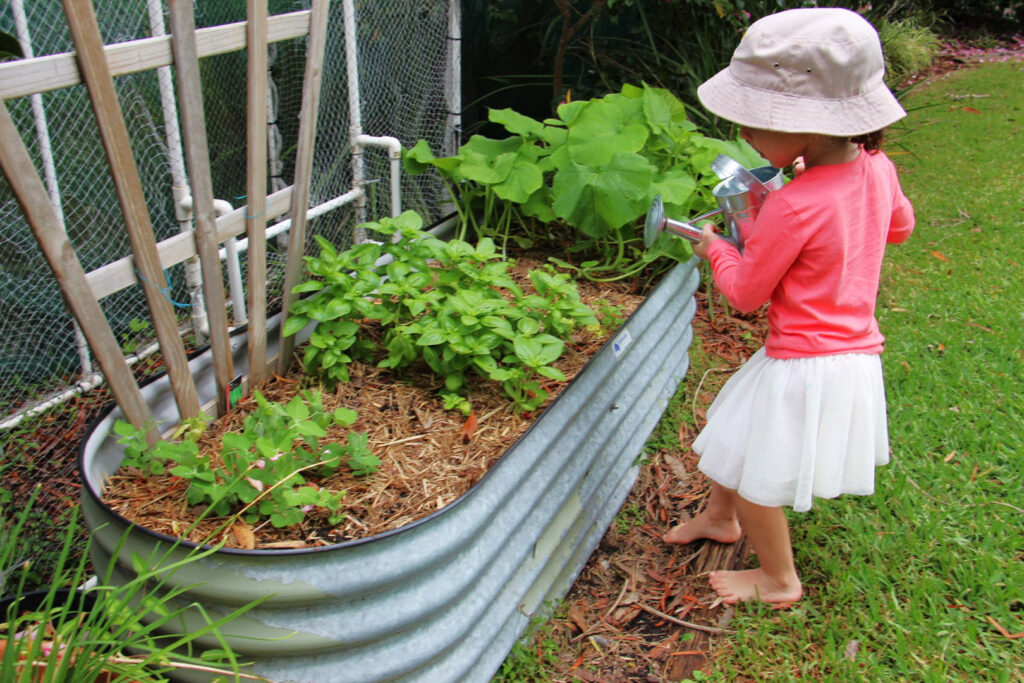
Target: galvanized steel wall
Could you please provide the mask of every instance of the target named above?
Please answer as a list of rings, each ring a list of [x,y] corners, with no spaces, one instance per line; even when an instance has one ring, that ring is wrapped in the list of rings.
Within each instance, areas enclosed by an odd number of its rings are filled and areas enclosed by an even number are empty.
[[[255,661],[254,672],[276,681],[488,681],[533,616],[564,595],[594,549],[634,483],[638,470],[635,461],[687,368],[697,275],[696,260],[676,266],[574,381],[473,489],[445,508],[420,521],[387,534],[328,547],[295,551],[221,551],[200,563],[187,566],[172,578],[175,585],[199,584],[185,595],[220,614],[271,593],[269,601],[226,628],[240,657]],[[156,542],[170,540],[136,528],[118,550],[128,524],[97,499],[103,477],[115,471],[123,455],[111,432],[116,410],[100,421],[82,447],[83,511],[89,527],[95,530],[92,560],[101,569],[118,552],[118,572],[131,572],[131,554],[149,557]],[[143,388],[158,419],[173,419],[175,405],[164,380]],[[214,396],[208,358],[192,361],[200,395]],[[244,336],[236,339],[238,365],[245,365]]]

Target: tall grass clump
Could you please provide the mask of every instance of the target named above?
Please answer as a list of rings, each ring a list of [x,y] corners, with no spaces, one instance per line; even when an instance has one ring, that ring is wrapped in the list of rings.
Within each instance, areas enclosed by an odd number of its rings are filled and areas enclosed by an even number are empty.
[[[898,20],[883,19],[877,27],[885,55],[886,81],[890,88],[896,88],[909,77],[920,72],[929,66],[937,56],[940,45],[940,38],[932,29],[913,18]]]
[[[93,683],[103,681],[163,682],[180,675],[202,676],[206,680],[266,680],[242,671],[242,666],[221,634],[221,629],[263,600],[258,600],[223,616],[210,614],[199,605],[173,602],[189,587],[172,587],[166,582],[181,567],[209,556],[216,548],[192,550],[183,560],[171,561],[168,548],[157,548],[149,556],[131,555],[136,577],[118,586],[112,580],[114,561],[102,576],[89,578],[86,554],[77,555],[78,509],[70,517],[49,586],[27,592],[29,574],[36,550],[23,533],[33,506],[35,495],[15,515],[10,508],[0,509],[0,594],[4,599],[0,614],[0,681],[7,683]],[[185,625],[185,614],[193,615],[191,624]],[[210,645],[199,644],[204,638]]]

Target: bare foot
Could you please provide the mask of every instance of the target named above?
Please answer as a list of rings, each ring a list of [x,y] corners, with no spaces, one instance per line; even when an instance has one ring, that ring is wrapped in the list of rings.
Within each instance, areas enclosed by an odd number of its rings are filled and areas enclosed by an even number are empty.
[[[664,542],[674,544],[687,544],[699,539],[705,538],[724,543],[732,543],[738,541],[742,535],[742,530],[736,518],[732,517],[725,519],[711,519],[708,514],[705,512],[690,520],[674,527],[662,537]]]
[[[759,601],[775,605],[779,608],[790,606],[802,597],[802,585],[797,577],[781,582],[768,576],[761,568],[740,571],[714,571],[709,574],[709,583],[726,604],[734,604],[741,601]]]

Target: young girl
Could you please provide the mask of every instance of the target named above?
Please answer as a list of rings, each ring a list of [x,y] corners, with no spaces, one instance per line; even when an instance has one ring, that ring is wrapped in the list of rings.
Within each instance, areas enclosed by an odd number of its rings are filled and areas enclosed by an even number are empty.
[[[883,57],[878,35],[868,22],[852,11],[832,7],[782,11],[751,24],[727,67],[697,89],[701,101],[712,113],[739,124],[742,137],[776,168],[794,165],[795,179],[766,198],[740,252],[707,224],[694,252],[710,261],[716,284],[736,309],[751,312],[769,300],[767,342],[725,385],[708,411],[708,423],[692,446],[700,456],[699,467],[713,482],[707,505],[697,517],[668,531],[663,540],[684,545],[702,537],[731,544],[745,531],[759,557],[759,569],[711,572],[710,584],[726,604],[753,599],[785,606],[802,597],[783,506],[806,512],[816,497],[874,493],[874,467],[888,463],[887,417],[880,356],[884,339],[873,317],[885,244],[905,241],[915,226],[912,207],[902,192],[892,163],[879,149],[882,129],[906,115],[883,81]]]

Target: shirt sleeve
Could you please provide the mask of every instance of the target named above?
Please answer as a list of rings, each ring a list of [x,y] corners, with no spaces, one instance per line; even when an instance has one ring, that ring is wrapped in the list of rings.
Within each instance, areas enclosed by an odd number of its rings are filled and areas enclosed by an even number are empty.
[[[897,195],[893,212],[887,236],[887,243],[901,243],[907,240],[913,231],[916,221],[912,205],[908,198],[903,194],[901,190],[897,189]]]
[[[745,239],[743,255],[727,240],[716,240],[709,247],[708,254],[716,283],[731,305],[743,312],[754,311],[767,301],[802,249],[805,239],[802,232],[801,223],[788,204],[780,196],[770,196],[765,202]]]

